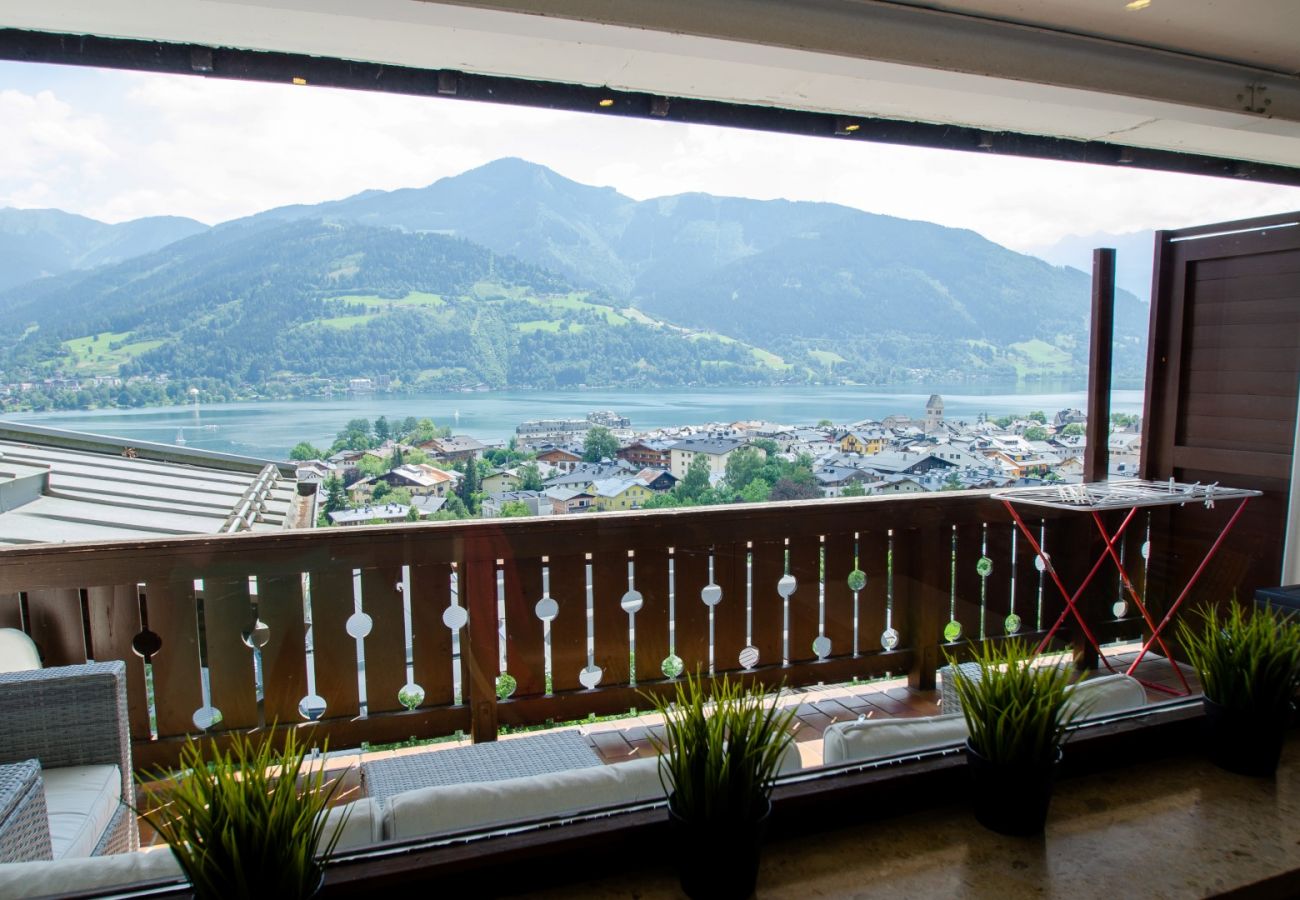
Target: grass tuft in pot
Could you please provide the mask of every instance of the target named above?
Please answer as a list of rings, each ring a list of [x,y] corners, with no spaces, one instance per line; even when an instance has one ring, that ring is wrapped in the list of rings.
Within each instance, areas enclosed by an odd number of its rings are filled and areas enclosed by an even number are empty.
[[[955,686],[968,729],[968,763],[976,818],[989,829],[1008,834],[1033,834],[1043,831],[1056,767],[1070,723],[1086,712],[1082,704],[1070,700],[1070,671],[1061,665],[1032,665],[1033,655],[1025,641],[1019,638],[987,643],[973,655],[979,674],[967,675],[950,656]]]
[[[660,778],[669,797],[669,813],[676,839],[675,854],[679,862],[683,888],[690,897],[749,897],[757,878],[758,851],[771,807],[770,796],[786,750],[794,738],[790,727],[796,710],[780,711],[771,696],[723,677],[707,687],[699,674],[680,681],[670,702],[659,696],[648,697],[665,720],[663,736],[653,738],[660,754]]]
[[[1300,667],[1300,620],[1271,607],[1249,611],[1234,600],[1225,615],[1212,605],[1201,610],[1199,628],[1181,620],[1178,624],[1179,639],[1200,679],[1205,703],[1207,749],[1212,760],[1224,769],[1244,774],[1267,776],[1276,770],[1292,714]]]
[[[180,754],[180,773],[154,772],[158,784],[150,791],[155,807],[141,815],[169,845],[199,899],[273,897],[284,900],[309,897],[321,887],[324,865],[333,853],[344,824],[343,816],[327,831],[326,811],[341,781],[325,786],[324,763],[317,767],[308,764],[292,730],[285,736],[282,750],[277,750],[270,735],[258,741],[240,734],[231,734],[229,750],[223,752],[211,741],[206,757],[200,744],[190,739]]]

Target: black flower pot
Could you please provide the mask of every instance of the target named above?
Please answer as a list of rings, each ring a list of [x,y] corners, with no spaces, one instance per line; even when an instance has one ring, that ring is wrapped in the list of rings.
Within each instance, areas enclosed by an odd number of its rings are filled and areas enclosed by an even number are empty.
[[[1292,709],[1264,712],[1224,706],[1203,697],[1205,716],[1204,731],[1209,758],[1219,767],[1234,773],[1259,777],[1272,777],[1277,770],[1288,727],[1292,716]]]
[[[976,751],[968,740],[966,745],[969,779],[975,815],[978,821],[988,829],[1005,835],[1022,836],[1041,834],[1044,830],[1056,772],[1061,756],[1059,748],[1051,760],[1025,764],[1006,764],[992,762]]]
[[[678,863],[682,891],[693,900],[744,900],[755,893],[761,845],[771,813],[771,801],[767,800],[761,816],[748,822],[725,825],[691,821],[678,816],[670,796],[669,811],[672,851]]]

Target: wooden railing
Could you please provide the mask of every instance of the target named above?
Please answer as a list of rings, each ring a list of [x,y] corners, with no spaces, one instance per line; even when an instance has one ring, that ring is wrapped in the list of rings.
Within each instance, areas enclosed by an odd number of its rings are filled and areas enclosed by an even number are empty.
[[[138,766],[172,763],[186,734],[313,725],[334,748],[467,732],[477,740],[495,739],[500,726],[559,721],[646,707],[640,692],[665,690],[675,670],[732,673],[768,684],[800,685],[906,673],[914,686],[931,687],[954,619],[966,640],[1003,636],[1013,607],[1027,636],[1049,627],[1064,606],[999,503],[978,492],[909,497],[849,499],[694,509],[17,548],[0,551],[0,626],[25,628],[51,665],[109,659],[127,660],[132,734]],[[1057,570],[1067,573],[1092,561],[1085,517],[1032,519]],[[1136,618],[1113,618],[1114,578],[1107,574],[1088,604],[1095,632],[1138,634]],[[496,696],[502,662],[515,687],[507,699]],[[1138,554],[1143,529],[1131,528],[1124,552]]]

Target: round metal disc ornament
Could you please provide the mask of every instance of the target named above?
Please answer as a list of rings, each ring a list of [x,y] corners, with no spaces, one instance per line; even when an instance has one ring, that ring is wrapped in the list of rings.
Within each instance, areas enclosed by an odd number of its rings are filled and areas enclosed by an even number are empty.
[[[718,605],[722,598],[722,590],[720,586],[716,584],[710,583],[701,589],[701,600],[707,606],[712,607]]]
[[[792,575],[786,574],[778,582],[777,588],[778,594],[784,598],[788,598],[795,592],[797,585],[796,579]]]
[[[535,614],[537,618],[543,621],[548,621],[554,619],[558,614],[558,604],[554,599],[549,596],[544,596],[539,600],[535,606]]]
[[[460,629],[466,625],[468,620],[468,615],[465,609],[458,605],[448,605],[442,617],[443,624],[450,629],[454,631]]]
[[[366,637],[371,632],[373,625],[371,617],[365,613],[358,612],[349,617],[346,621],[345,625],[345,629],[348,634],[355,639],[361,639]]]
[[[313,693],[302,698],[298,706],[299,713],[302,718],[309,721],[314,721],[322,717],[327,707],[326,701],[320,696]]]
[[[1041,555],[1037,555],[1034,560],[1034,565],[1038,572],[1045,572],[1047,568],[1045,558]]]
[[[757,665],[759,658],[759,653],[758,649],[752,646],[747,646],[739,652],[738,660],[741,666],[746,669],[750,669]]]
[[[1144,560],[1150,560],[1151,545],[1148,540],[1141,545],[1141,555]]]
[[[661,670],[666,678],[675,678],[681,675],[684,669],[684,664],[680,657],[674,654],[669,656],[664,659],[661,665]]]
[[[976,572],[980,577],[985,578],[989,576],[993,570],[993,563],[991,559],[985,556],[980,558],[976,565]]]
[[[855,569],[847,575],[847,583],[850,590],[854,592],[859,592],[865,588],[867,581],[867,576],[861,569]]]
[[[579,674],[579,680],[585,689],[593,689],[598,686],[603,676],[603,669],[597,666],[592,665],[583,668]]]
[[[882,648],[887,651],[892,651],[898,646],[899,640],[899,633],[891,627],[886,629],[882,634],[880,640]]]
[[[633,614],[639,611],[642,607],[644,602],[642,594],[635,590],[630,590],[623,595],[620,603],[621,607],[626,613]]]
[[[1017,614],[1011,613],[1004,619],[1004,629],[1007,634],[1017,634],[1022,625],[1021,617]]]
[[[256,620],[246,629],[241,634],[241,639],[244,644],[251,649],[262,649],[269,641],[269,627],[260,620]]]
[[[811,650],[818,659],[825,659],[830,655],[832,647],[830,639],[823,635],[813,640]]]
[[[944,640],[950,644],[959,640],[962,634],[962,627],[961,623],[955,620],[951,620],[945,627],[943,632]]]
[[[1127,615],[1128,609],[1128,603],[1123,600],[1118,600],[1112,605],[1112,611],[1115,619],[1122,619]]]

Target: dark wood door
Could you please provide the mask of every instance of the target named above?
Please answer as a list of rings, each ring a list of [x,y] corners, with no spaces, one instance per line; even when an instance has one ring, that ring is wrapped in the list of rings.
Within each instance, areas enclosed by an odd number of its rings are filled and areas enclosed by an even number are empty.
[[[1188,602],[1222,602],[1234,592],[1248,601],[1257,587],[1279,584],[1287,521],[1300,372],[1300,214],[1158,233],[1141,468],[1145,478],[1211,483],[1263,490],[1264,496],[1253,501],[1224,545]],[[1176,595],[1231,512],[1231,503],[1217,510],[1175,508],[1157,516],[1151,571],[1156,595]]]

